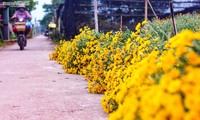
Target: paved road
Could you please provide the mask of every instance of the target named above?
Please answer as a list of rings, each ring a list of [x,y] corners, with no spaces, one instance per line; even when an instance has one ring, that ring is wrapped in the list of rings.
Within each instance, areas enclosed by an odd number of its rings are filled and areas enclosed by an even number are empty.
[[[0,47],[0,120],[107,120],[107,115],[103,111],[101,107],[100,102],[101,95],[93,94],[89,94],[87,91],[87,82],[80,76],[76,75],[72,75],[64,73],[61,66],[54,61],[49,61],[48,54],[52,52],[54,44],[42,36],[39,36],[34,39],[28,41],[28,47],[24,51],[20,51],[18,46],[15,44],[2,49]]]

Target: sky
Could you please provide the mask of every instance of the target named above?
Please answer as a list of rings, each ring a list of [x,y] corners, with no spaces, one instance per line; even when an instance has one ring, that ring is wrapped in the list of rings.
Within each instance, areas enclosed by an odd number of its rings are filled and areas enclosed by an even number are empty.
[[[45,14],[43,8],[41,7],[45,4],[51,4],[51,0],[35,0],[33,1],[38,1],[38,5],[36,6],[36,10],[35,10],[31,12],[32,16],[33,17],[32,22],[35,22],[35,18],[37,21],[42,19]]]

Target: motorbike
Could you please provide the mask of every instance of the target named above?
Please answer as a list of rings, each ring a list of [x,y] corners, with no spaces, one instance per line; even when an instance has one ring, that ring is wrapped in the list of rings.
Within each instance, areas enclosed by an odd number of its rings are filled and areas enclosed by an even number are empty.
[[[49,35],[49,30],[47,28],[46,31],[45,30],[44,34],[47,38]]]
[[[16,20],[15,24],[17,31],[17,42],[20,48],[20,50],[24,50],[24,49],[26,45],[27,39],[26,34],[25,30],[26,32],[26,22],[23,21],[25,21],[24,18],[18,18],[18,20]]]

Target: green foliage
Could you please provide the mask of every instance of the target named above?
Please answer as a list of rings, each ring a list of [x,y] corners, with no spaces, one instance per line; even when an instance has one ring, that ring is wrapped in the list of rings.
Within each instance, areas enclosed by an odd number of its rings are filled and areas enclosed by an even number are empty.
[[[53,4],[44,4],[43,7],[45,13],[49,14],[53,13],[54,7],[53,9]]]
[[[47,27],[48,25],[51,21],[54,14],[53,11],[54,11],[53,6],[53,4],[44,4],[43,7],[45,13],[46,13],[42,20],[40,20],[40,24],[44,27]]]
[[[29,6],[26,6],[27,10],[30,12],[36,9],[35,7],[37,4],[38,3],[33,0],[25,0],[30,3]],[[16,10],[16,7],[10,7],[10,16],[11,18]],[[21,0],[6,0],[6,2],[13,2],[16,1],[14,2],[19,1],[23,1]]]
[[[50,36],[50,37],[53,42],[57,44],[59,44],[60,40],[61,40],[65,37],[62,37],[65,35],[58,33],[60,32],[56,29],[55,29],[51,30],[52,35],[51,33]]]
[[[65,0],[55,0],[55,4],[58,5],[64,1]]]
[[[10,38],[12,40],[16,39],[16,35],[13,33],[11,33]]]
[[[54,5],[53,3],[51,4],[44,4],[43,7],[45,13],[46,13],[42,20],[40,20],[40,24],[41,24],[43,28],[47,28],[49,23],[51,22],[54,15]],[[49,32],[53,34],[50,34],[50,38],[56,43],[58,43],[60,38],[62,38],[59,36],[61,36],[57,30],[55,29],[51,29],[53,30],[49,30],[51,31]],[[57,6],[58,5],[63,1],[61,0],[57,0],[59,1],[55,1],[55,5]]]
[[[45,13],[46,13],[42,20],[40,20],[40,24],[41,24],[43,28],[46,28],[51,21],[53,16],[54,16],[54,8],[55,8],[53,3],[49,4],[44,4],[43,7]],[[55,2],[55,6],[58,6],[61,2],[62,4],[62,0],[56,0]]]
[[[4,46],[4,44],[1,40],[0,38],[0,47]]]
[[[158,46],[162,49],[165,41],[174,36],[174,32],[171,19],[169,18],[168,18],[161,20],[157,20],[155,19],[151,21],[147,22],[147,24],[142,28],[140,36],[146,36],[148,34],[152,36],[149,36],[151,40],[155,40],[153,39],[158,38],[160,42]],[[188,29],[194,31],[199,31],[200,29],[200,16],[196,14],[186,14],[184,15],[178,15],[175,17],[177,29],[178,32],[180,32],[185,29]]]

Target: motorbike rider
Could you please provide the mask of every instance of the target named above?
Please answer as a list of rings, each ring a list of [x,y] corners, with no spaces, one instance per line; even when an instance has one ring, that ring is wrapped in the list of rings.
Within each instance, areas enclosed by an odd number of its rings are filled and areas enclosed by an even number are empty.
[[[25,5],[22,4],[18,6],[16,11],[12,17],[11,19],[16,19],[17,21],[21,18],[25,19],[24,20],[23,22],[26,22],[26,26],[25,35],[26,35],[30,32],[32,27],[30,23],[31,22],[27,20],[27,18],[31,19],[32,17],[28,11],[27,10],[25,6]],[[16,35],[17,33],[17,29],[15,25],[13,28],[13,31]]]

